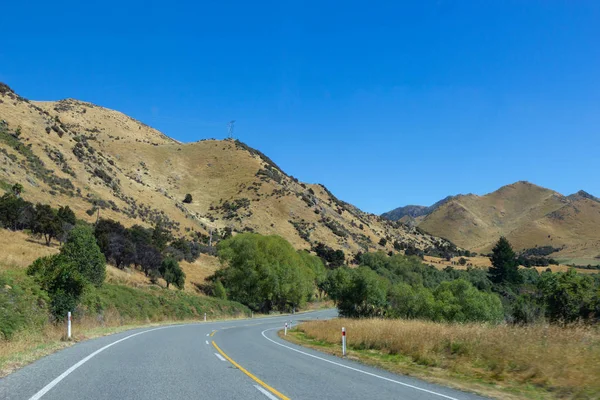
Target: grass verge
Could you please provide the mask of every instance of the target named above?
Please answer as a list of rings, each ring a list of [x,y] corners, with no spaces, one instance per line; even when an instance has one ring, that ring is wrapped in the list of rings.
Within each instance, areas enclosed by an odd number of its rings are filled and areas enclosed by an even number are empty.
[[[241,318],[250,316],[250,311],[247,307],[235,302],[190,294],[180,291],[173,291],[150,287],[136,288],[121,285],[106,283],[99,289],[91,288],[84,294],[80,307],[75,311],[73,321],[73,339],[69,342],[65,340],[65,323],[52,324],[48,308],[49,299],[32,278],[26,275],[23,270],[10,270],[0,272],[0,378],[39,358],[68,346],[72,343],[137,327],[189,322],[199,322],[207,312],[208,320]]]
[[[511,399],[600,399],[600,333],[598,328],[583,326],[560,327],[543,325],[523,327],[517,326],[494,326],[482,324],[455,324],[399,320],[359,320],[338,319],[326,321],[312,321],[304,323],[289,332],[285,339],[295,343],[341,357],[341,326],[347,327],[348,358],[397,373],[414,376],[432,382],[494,398]]]

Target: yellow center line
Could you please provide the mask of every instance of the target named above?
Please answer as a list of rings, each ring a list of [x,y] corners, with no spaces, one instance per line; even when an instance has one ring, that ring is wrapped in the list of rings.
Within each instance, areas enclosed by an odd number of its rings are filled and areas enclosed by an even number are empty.
[[[222,351],[214,341],[212,341],[212,344],[219,353],[231,363],[240,370],[260,385],[282,400],[290,400],[290,399],[275,389],[268,385],[252,374],[233,360],[227,354]]]
[[[214,334],[218,331],[217,330],[213,330],[215,331],[212,331],[210,335],[211,337],[215,335]]]

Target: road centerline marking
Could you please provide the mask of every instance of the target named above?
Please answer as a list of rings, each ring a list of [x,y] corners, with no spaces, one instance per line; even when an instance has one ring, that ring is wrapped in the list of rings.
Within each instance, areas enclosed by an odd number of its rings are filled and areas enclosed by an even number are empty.
[[[208,346],[209,342],[207,339],[205,342]]]
[[[220,360],[226,362],[224,361],[228,361],[225,358],[218,353],[214,353],[216,357],[220,359]]]
[[[290,399],[275,389],[268,385],[257,377],[244,368],[232,359],[225,353],[219,347],[213,340],[212,344],[219,353],[228,361],[256,382],[265,389],[269,391],[273,395],[274,395],[276,399],[285,400],[290,400]]]

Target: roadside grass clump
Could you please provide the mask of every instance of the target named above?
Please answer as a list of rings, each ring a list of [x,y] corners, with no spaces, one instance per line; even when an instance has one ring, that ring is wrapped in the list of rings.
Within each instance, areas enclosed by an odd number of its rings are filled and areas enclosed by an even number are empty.
[[[600,394],[600,329],[596,326],[577,324],[565,326],[544,324],[520,325],[473,323],[459,324],[414,320],[348,319],[338,319],[326,321],[309,321],[298,326],[298,330],[312,340],[339,345],[341,328],[346,327],[348,348],[352,351],[364,354],[375,353],[385,356],[396,356],[396,365],[390,368],[399,372],[415,372],[410,366],[425,367],[420,375],[435,374],[441,370],[453,376],[514,389],[541,391],[542,398],[598,398]]]

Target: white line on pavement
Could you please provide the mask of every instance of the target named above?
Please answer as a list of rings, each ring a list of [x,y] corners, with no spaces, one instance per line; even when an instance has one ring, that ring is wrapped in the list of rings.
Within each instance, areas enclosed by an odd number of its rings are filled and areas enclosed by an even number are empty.
[[[82,365],[98,354],[114,345],[129,339],[136,336],[146,333],[158,330],[182,326],[183,325],[177,325],[173,326],[169,326],[156,328],[136,333],[123,338],[109,344],[97,350],[81,360],[68,369],[35,394],[28,400],[38,400],[70,374]]]
[[[219,354],[218,353],[214,353],[216,357],[220,359],[222,361],[227,361],[226,359]]]
[[[207,339],[205,342],[208,346],[209,342]]]
[[[384,380],[417,390],[425,392],[445,398],[451,400],[457,400],[459,399],[426,389],[415,386],[398,381],[388,378],[356,368],[352,367],[339,363],[320,357],[298,350],[289,346],[287,346],[269,338],[264,333],[271,330],[282,329],[278,327],[279,328],[275,328],[267,329],[261,332],[262,336],[269,341],[277,345],[302,354],[319,360],[361,373]]]
[[[260,386],[259,385],[255,385],[253,386],[267,397],[272,400],[278,400],[278,398],[273,395],[269,392]]]

